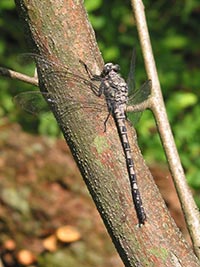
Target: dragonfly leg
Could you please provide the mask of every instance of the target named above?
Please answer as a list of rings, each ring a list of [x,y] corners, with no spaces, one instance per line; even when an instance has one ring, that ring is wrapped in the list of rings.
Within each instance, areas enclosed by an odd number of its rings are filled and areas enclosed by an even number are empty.
[[[88,75],[91,80],[100,81],[101,81],[101,79],[100,75],[93,74],[92,72],[88,67],[83,61],[79,59],[79,61],[84,67]]]
[[[109,112],[104,122],[104,132],[106,132],[106,125],[108,120],[110,116],[110,112]]]
[[[91,71],[88,67],[83,61],[79,59],[79,61],[84,67],[90,79],[93,79],[93,75]]]
[[[97,81],[101,81],[101,77],[98,75],[94,75],[90,69],[88,67],[83,61],[79,59],[79,61],[84,67],[91,81]],[[95,90],[92,85],[92,82],[91,83],[91,89],[96,96],[100,96],[102,94],[99,94],[99,91]]]

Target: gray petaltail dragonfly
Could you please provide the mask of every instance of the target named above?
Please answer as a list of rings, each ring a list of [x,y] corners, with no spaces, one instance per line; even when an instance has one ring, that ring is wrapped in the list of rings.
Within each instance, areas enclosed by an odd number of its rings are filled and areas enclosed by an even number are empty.
[[[131,154],[131,150],[128,138],[126,124],[126,111],[127,105],[133,106],[141,103],[149,97],[151,93],[151,82],[149,79],[139,90],[135,90],[134,82],[135,58],[135,52],[133,54],[130,71],[127,83],[125,81],[121,76],[119,72],[120,70],[119,65],[111,63],[105,64],[100,75],[93,75],[85,63],[81,61],[80,62],[84,67],[89,79],[83,77],[78,73],[74,73],[64,66],[47,60],[39,55],[31,54],[29,55],[34,58],[38,64],[42,64],[43,68],[45,79],[48,77],[65,80],[66,82],[70,80],[75,83],[88,85],[93,93],[98,97],[104,96],[106,106],[107,104],[108,115],[104,122],[104,131],[106,131],[106,124],[110,115],[113,116],[125,156],[128,174],[130,182],[133,201],[135,208],[139,224],[139,226],[143,225],[146,219],[146,214],[143,207],[142,201],[138,187],[136,175],[134,168],[134,163]],[[14,99],[16,103],[26,110],[32,113],[36,113],[39,108],[43,96],[51,107],[53,102],[59,101],[60,109],[64,111],[60,114],[66,115],[65,109],[69,114],[70,108],[66,106],[76,103],[76,99],[64,96],[66,95],[61,96],[62,100],[61,102],[53,93],[43,92],[31,92],[26,92],[18,94]],[[82,103],[83,108],[90,105],[89,101],[86,103]],[[54,71],[56,65],[58,71]],[[74,108],[70,110],[74,113]],[[95,84],[98,80],[99,85]]]

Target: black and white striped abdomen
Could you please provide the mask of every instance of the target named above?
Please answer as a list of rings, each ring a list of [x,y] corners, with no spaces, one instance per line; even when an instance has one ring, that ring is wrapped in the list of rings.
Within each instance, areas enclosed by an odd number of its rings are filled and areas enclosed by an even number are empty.
[[[126,117],[124,112],[116,109],[114,112],[113,116],[115,120],[115,121],[123,148],[126,160],[127,170],[128,171],[131,188],[133,201],[139,222],[139,225],[145,224],[144,223],[146,219],[146,215],[143,207],[142,202],[137,183],[136,172],[135,174],[134,164],[131,153],[130,143],[129,143],[126,125],[125,126]]]

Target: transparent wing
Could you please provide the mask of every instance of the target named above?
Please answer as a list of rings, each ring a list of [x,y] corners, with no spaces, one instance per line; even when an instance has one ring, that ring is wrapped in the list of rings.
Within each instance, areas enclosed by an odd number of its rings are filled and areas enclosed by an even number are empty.
[[[134,47],[132,54],[130,69],[127,81],[128,86],[129,90],[129,95],[128,104],[129,106],[133,106],[141,103],[148,99],[151,93],[151,81],[149,80],[144,83],[140,88],[136,90],[135,85],[135,69],[136,55],[136,51]],[[139,119],[142,113],[143,112],[135,112],[130,115],[128,112],[127,114],[131,121],[135,124]]]
[[[36,115],[40,114],[44,112],[48,112],[49,110],[48,104],[45,102],[44,97],[40,91],[31,91],[27,92],[24,92],[20,93],[13,98],[13,103],[14,101],[15,105],[24,110],[34,115]],[[44,92],[43,94],[45,94]]]
[[[143,102],[148,99],[151,94],[151,89],[152,85],[151,80],[147,80],[141,87],[134,92],[134,94],[130,95],[129,96],[128,105],[134,105],[139,104]]]
[[[97,101],[91,99],[83,100],[78,97],[77,98],[70,96],[66,96],[64,93],[59,95],[59,96],[52,93],[49,93],[37,91],[30,91],[28,92],[23,92],[17,95],[13,98],[14,103],[22,109],[36,116],[41,114],[42,113],[46,113],[50,111],[50,107],[56,104],[59,106],[60,114],[60,116],[64,117],[68,114],[71,114],[81,109],[92,109],[92,110],[94,114],[98,112],[107,111],[107,107],[105,102],[103,100],[99,103],[97,103]],[[45,117],[48,118],[48,116]]]
[[[82,76],[78,73],[73,72],[67,67],[63,64],[57,62],[57,58],[52,61],[49,60],[40,55],[32,53],[26,53],[28,54],[23,54],[22,57],[26,59],[31,59],[35,61],[37,65],[41,66],[41,73],[44,74],[43,78],[47,80],[48,78],[51,79],[59,79],[63,81],[68,82],[72,81],[76,83],[83,84],[89,86],[94,94],[98,96],[98,92],[99,88],[98,83],[94,82],[91,78],[87,79]],[[85,68],[82,62],[82,61],[79,60],[80,64]]]
[[[62,116],[77,109],[84,108],[92,108],[96,110],[105,110],[106,105],[101,100],[96,98],[94,94],[98,95],[99,85],[92,81],[91,78],[87,79],[77,73],[72,72],[72,71],[61,63],[57,63],[56,60],[52,61],[46,59],[38,54],[29,53],[27,54],[22,54],[23,58],[30,60],[30,59],[35,60],[36,64],[40,66],[40,73],[43,78],[42,82],[51,84],[51,86],[56,93],[42,92],[39,91],[25,92],[18,95],[14,98],[14,102],[23,109],[35,115],[42,112],[46,112],[48,110],[48,106],[53,106],[54,103],[58,104],[61,115]],[[85,88],[88,87],[83,93],[85,100],[81,99],[84,98],[78,93],[81,88]],[[76,95],[76,97],[69,96],[71,95]],[[86,86],[80,86],[85,84]],[[45,97],[46,103],[44,100]]]
[[[147,80],[139,89],[135,91],[133,95],[129,96],[128,102],[128,106],[133,106],[141,103],[145,101],[150,97],[151,93],[151,89],[152,85],[151,80]],[[127,114],[129,119],[135,124],[137,123],[142,114],[142,112],[136,112],[132,113],[128,112]]]
[[[131,60],[129,73],[127,81],[127,83],[129,90],[129,95],[133,95],[135,90],[135,70],[136,54],[136,50],[134,47],[133,50]]]

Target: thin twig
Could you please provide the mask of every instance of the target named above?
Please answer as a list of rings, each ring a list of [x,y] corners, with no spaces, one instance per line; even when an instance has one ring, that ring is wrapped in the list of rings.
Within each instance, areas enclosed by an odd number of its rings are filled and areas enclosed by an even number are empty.
[[[14,79],[15,79],[26,82],[33,85],[38,86],[38,79],[34,77],[31,77],[21,73],[17,72],[14,71],[3,67],[0,67],[0,75]]]
[[[148,78],[152,80],[152,88],[151,109],[154,115],[158,129],[163,145],[169,165],[170,170],[176,187],[185,217],[188,228],[191,238],[193,242],[194,250],[198,258],[200,259],[200,216],[199,211],[195,203],[191,192],[188,187],[184,173],[177,150],[172,133],[168,120],[165,108],[160,85],[152,49],[145,16],[144,10],[144,6],[141,0],[132,0],[132,5],[136,21],[139,36],[146,68]]]
[[[131,112],[140,112],[150,108],[151,106],[151,95],[150,98],[138,104],[129,106],[127,107],[126,111]]]

